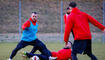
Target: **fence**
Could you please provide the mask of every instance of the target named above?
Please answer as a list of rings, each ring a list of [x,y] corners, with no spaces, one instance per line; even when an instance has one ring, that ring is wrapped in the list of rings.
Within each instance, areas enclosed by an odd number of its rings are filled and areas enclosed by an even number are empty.
[[[77,2],[78,6],[79,9],[89,14],[99,21],[99,22],[104,24],[105,20],[104,16],[105,12],[104,13],[105,9],[104,2],[100,0],[85,0],[87,1],[81,0],[77,0],[79,1],[73,0],[63,0],[65,1],[61,0],[21,0],[17,1],[7,0],[0,0],[1,3],[0,8],[1,8],[0,11],[1,15],[0,16],[1,19],[0,20],[1,21],[0,24],[0,42],[18,42],[20,40],[19,37],[20,35],[21,37],[21,31],[22,33],[21,26],[28,18],[29,18],[32,11],[37,11],[39,14],[39,20],[38,18],[39,28],[38,37],[39,39],[44,41],[45,42],[54,42],[58,41],[59,42],[63,42],[63,40],[64,26],[65,26],[63,22],[63,16],[66,12],[66,8],[67,8],[70,1],[74,1]],[[93,38],[92,38],[94,42],[104,42],[105,39],[104,36],[101,31],[97,28],[90,24],[91,30],[93,32],[92,34]],[[74,40],[73,39],[71,34],[70,40]],[[8,4],[5,4],[6,3]]]

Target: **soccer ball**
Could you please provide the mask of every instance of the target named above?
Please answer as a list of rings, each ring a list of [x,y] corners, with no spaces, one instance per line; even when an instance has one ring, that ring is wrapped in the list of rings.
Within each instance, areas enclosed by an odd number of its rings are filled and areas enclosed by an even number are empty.
[[[29,59],[31,60],[40,60],[38,56],[34,56]]]

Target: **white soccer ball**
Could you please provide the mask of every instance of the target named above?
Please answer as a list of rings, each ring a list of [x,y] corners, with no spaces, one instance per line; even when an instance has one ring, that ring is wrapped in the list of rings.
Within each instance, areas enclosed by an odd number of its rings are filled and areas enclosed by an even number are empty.
[[[29,60],[40,60],[38,56],[35,56],[31,57],[31,59]]]

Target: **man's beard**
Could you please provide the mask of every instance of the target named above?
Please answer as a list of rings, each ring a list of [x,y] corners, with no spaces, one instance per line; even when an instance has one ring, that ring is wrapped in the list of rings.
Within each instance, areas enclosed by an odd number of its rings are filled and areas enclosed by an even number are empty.
[[[36,22],[36,19],[33,19],[33,22]]]
[[[68,16],[70,13],[71,12],[67,12]]]
[[[68,47],[64,47],[64,49],[71,49]]]

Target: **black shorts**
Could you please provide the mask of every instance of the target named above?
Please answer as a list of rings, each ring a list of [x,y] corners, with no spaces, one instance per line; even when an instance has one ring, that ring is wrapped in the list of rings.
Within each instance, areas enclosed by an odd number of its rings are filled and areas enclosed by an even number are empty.
[[[92,51],[91,51],[91,40],[75,40],[73,46],[72,46],[72,53],[74,53],[76,54],[79,53],[82,54],[83,53],[83,54],[92,53]],[[84,52],[84,53],[83,52]]]

